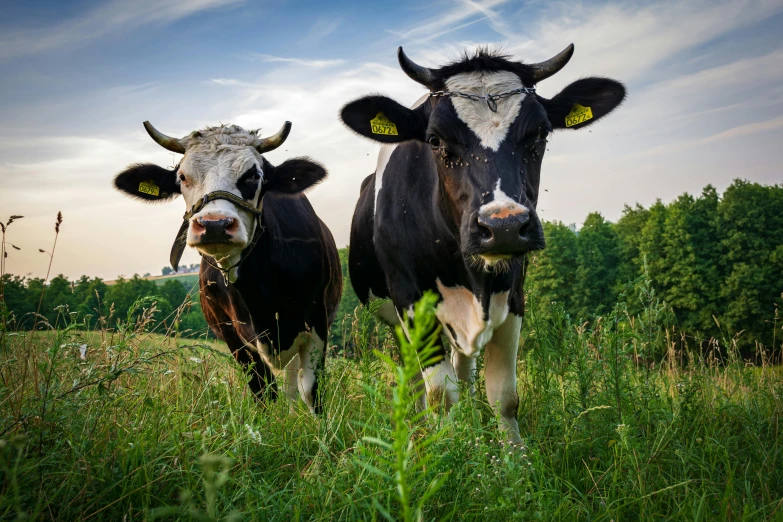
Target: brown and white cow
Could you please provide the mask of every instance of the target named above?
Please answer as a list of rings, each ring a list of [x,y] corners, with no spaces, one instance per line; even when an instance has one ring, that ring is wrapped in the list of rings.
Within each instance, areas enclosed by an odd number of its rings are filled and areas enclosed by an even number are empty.
[[[176,267],[185,245],[196,249],[203,257],[200,275],[201,303],[207,322],[218,337],[226,342],[232,353],[250,375],[249,385],[256,398],[277,395],[276,376],[286,371],[286,395],[296,401],[297,390],[313,413],[321,410],[317,384],[325,361],[324,345],[342,292],[342,275],[336,245],[328,228],[317,216],[302,191],[324,179],[327,174],[322,166],[306,158],[290,159],[275,167],[262,154],[281,146],[292,126],[288,121],[277,135],[264,139],[238,126],[230,125],[208,128],[178,139],[164,135],[145,121],[145,127],[152,138],[164,148],[183,155],[179,164],[171,170],[152,164],[133,164],[114,178],[115,187],[126,194],[148,202],[167,200],[182,194],[188,210],[172,251],[172,264]]]
[[[441,346],[442,362],[422,369],[428,399],[444,397],[446,409],[458,399],[457,381],[472,381],[478,356],[484,351],[487,395],[511,441],[521,442],[517,420],[518,399],[516,381],[517,350],[524,307],[525,258],[528,252],[544,248],[543,230],[536,211],[541,168],[548,134],[553,130],[582,128],[594,123],[617,107],[625,97],[624,85],[606,78],[585,78],[572,83],[550,100],[536,94],[535,85],[559,71],[572,57],[573,45],[551,59],[538,64],[524,64],[485,49],[436,70],[414,64],[399,48],[398,56],[403,72],[430,91],[409,109],[384,96],[370,95],[347,104],[341,111],[342,120],[356,133],[384,144],[379,154],[376,171],[363,182],[352,225],[349,264],[352,283],[362,303],[388,296],[395,307],[380,307],[378,315],[395,324],[428,289],[439,293],[442,299],[436,312],[451,347],[450,359]]]

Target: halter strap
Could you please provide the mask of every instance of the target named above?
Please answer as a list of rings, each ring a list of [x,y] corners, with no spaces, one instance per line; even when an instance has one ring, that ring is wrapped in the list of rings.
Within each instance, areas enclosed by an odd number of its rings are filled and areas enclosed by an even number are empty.
[[[170,262],[173,269],[177,272],[179,262],[185,250],[190,219],[201,210],[208,202],[219,200],[228,200],[245,210],[253,214],[257,222],[257,226],[250,244],[242,251],[239,261],[230,267],[225,269],[211,262],[208,257],[199,252],[199,254],[208,264],[222,273],[227,283],[229,282],[229,272],[246,260],[256,245],[263,232],[261,221],[262,210],[260,207],[266,192],[262,184],[261,193],[259,197],[259,202],[257,206],[228,191],[216,191],[206,194],[193,205],[183,216],[183,222],[175,238],[170,254]]]
[[[536,90],[535,87],[524,87],[523,87],[500,93],[481,95],[456,91],[432,91],[428,94],[432,97],[459,97],[476,101],[485,101],[492,112],[497,112],[497,105],[496,101],[511,96],[519,94],[535,94]]]

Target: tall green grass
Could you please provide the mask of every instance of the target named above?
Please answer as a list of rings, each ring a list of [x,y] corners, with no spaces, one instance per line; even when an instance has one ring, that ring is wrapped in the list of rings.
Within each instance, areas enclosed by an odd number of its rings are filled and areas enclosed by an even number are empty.
[[[630,315],[625,304],[589,323],[576,322],[553,304],[543,316],[531,295],[519,363],[520,429],[527,446],[517,450],[498,437],[497,423],[486,399],[481,371],[474,398],[466,392],[448,415],[416,412],[410,361],[431,342],[433,300],[420,303],[409,344],[402,340],[399,352],[388,334],[369,326],[367,313],[359,310],[352,330],[354,358],[331,356],[326,363],[323,416],[314,419],[301,404],[291,410],[285,400],[261,405],[250,396],[243,372],[221,345],[149,332],[156,319],[153,302],[138,302],[141,311],[97,332],[85,332],[79,319],[63,308],[59,322],[46,332],[5,332],[0,350],[0,518],[44,520],[418,520],[783,520],[783,374],[766,353],[759,354],[760,365],[750,366],[737,355],[730,336],[715,342],[716,349],[706,354],[690,350],[665,323],[665,308],[644,284],[629,294],[640,314]]]

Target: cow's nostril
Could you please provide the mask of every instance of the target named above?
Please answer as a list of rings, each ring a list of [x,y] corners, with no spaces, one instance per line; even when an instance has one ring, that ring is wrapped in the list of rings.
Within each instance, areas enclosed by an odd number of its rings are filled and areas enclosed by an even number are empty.
[[[520,237],[524,236],[529,226],[530,222],[529,216],[525,215],[522,219],[520,224],[519,233]]]
[[[491,240],[493,236],[491,229],[480,224],[479,225],[479,229],[481,237],[482,242],[485,242]]]

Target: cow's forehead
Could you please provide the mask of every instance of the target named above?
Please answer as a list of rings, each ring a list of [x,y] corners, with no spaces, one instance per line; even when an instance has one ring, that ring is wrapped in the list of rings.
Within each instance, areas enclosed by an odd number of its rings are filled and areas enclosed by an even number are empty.
[[[483,147],[497,151],[507,135],[511,125],[516,119],[519,113],[522,102],[526,95],[522,93],[497,100],[497,111],[493,112],[486,102],[473,100],[454,96],[450,98],[458,116],[478,138]],[[445,86],[448,91],[480,95],[499,94],[523,87],[521,79],[514,73],[507,71],[498,71],[494,72],[469,72],[456,74],[445,80]]]
[[[234,125],[227,126],[213,127],[196,132],[180,140],[186,148],[186,152],[180,164],[180,170],[190,176],[201,177],[210,173],[220,176],[238,176],[254,165],[260,165],[260,158],[254,147],[258,142],[257,134]]]

